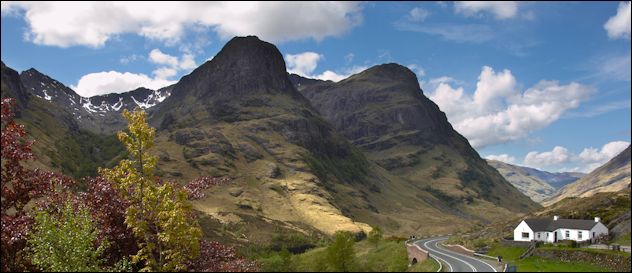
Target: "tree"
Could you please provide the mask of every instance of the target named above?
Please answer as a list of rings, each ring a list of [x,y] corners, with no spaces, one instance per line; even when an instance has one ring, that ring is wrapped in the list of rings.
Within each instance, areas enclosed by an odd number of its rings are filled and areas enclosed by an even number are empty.
[[[91,272],[102,271],[101,264],[103,263],[102,256],[107,245],[107,240],[103,240],[97,245],[98,230],[87,209],[83,207],[79,207],[76,212],[71,202],[66,202],[58,215],[44,211],[39,212],[35,217],[35,224],[28,238],[31,261],[36,266],[43,271],[62,272],[83,272],[87,271]]]
[[[354,236],[351,232],[345,231],[337,231],[334,236],[334,240],[330,246],[326,250],[326,259],[328,263],[334,271],[341,272],[347,272],[352,271],[355,265],[354,240]]]
[[[137,253],[138,240],[133,234],[132,230],[128,228],[125,222],[125,212],[129,207],[129,202],[122,198],[111,182],[100,176],[95,178],[84,178],[84,185],[87,185],[87,191],[79,193],[79,202],[86,207],[90,212],[92,217],[99,227],[98,241],[108,240],[110,243],[105,253],[108,265],[112,266],[121,261]]]
[[[130,158],[120,161],[118,165],[112,169],[99,169],[100,175],[113,182],[116,189],[123,198],[129,202],[129,206],[125,212],[125,222],[132,230],[134,235],[140,240],[138,252],[132,257],[132,262],[144,262],[143,271],[162,271],[185,270],[187,261],[197,257],[199,253],[199,244],[202,233],[197,221],[192,221],[191,206],[187,201],[187,193],[177,189],[170,183],[163,183],[154,176],[157,158],[147,152],[154,144],[155,129],[147,125],[145,113],[138,109],[133,112],[124,111],[123,115],[128,121],[129,134],[121,131],[117,135],[120,141],[126,146]]]
[[[237,255],[235,250],[233,247],[227,246],[217,242],[206,241],[202,241],[200,246],[201,248],[200,254],[197,259],[190,261],[188,267],[188,271],[199,272],[254,272],[258,271],[258,264]]]
[[[368,241],[376,247],[383,236],[383,234],[382,229],[376,226],[371,228],[373,229],[369,232],[368,237]]]
[[[43,206],[52,200],[58,200],[59,195],[67,194],[67,189],[74,183],[71,178],[55,173],[36,169],[32,170],[26,168],[22,165],[24,161],[35,159],[30,148],[34,141],[28,139],[24,125],[17,124],[14,120],[15,115],[13,111],[15,104],[15,100],[11,98],[1,99],[1,178],[0,182],[2,203],[1,210],[1,243],[0,247],[2,254],[0,259],[2,271],[24,271],[33,269],[23,252],[27,242],[26,237],[34,221],[29,214],[33,206],[27,207],[27,204],[34,204],[37,199]]]

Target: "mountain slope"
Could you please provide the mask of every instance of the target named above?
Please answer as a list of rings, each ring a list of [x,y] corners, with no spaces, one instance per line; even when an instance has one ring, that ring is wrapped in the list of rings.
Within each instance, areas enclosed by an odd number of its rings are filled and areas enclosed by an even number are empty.
[[[231,195],[226,190],[198,203],[197,208],[219,219],[226,219],[222,214],[237,218],[240,213],[287,222],[297,222],[306,224],[326,233],[333,233],[337,228],[355,231],[368,230],[368,225],[355,222],[343,214],[345,206],[358,205],[364,201],[352,201],[347,204],[337,203],[334,193],[338,191],[355,192],[359,197],[364,195],[354,187],[370,186],[371,182],[367,178],[367,163],[363,156],[333,130],[295,89],[287,78],[285,65],[281,55],[274,45],[262,41],[253,36],[233,38],[216,56],[180,80],[173,88],[172,95],[157,107],[149,119],[158,128],[157,149],[162,153],[159,167],[168,176],[190,178],[202,175],[229,175],[237,178],[233,185],[235,193]],[[315,175],[315,168],[321,168],[332,175],[320,178]]]
[[[120,94],[113,93],[86,98],[79,95],[72,89],[42,73],[33,68],[23,71],[20,75],[20,79],[25,88],[26,92],[45,100],[49,101],[59,107],[71,113],[81,129],[100,134],[111,134],[124,128],[126,124],[120,113],[125,109],[132,110],[136,107],[147,109],[161,102],[170,95],[172,86],[165,87],[158,90],[152,90],[144,88],[140,88]]]
[[[2,63],[2,92],[3,96],[18,98],[18,109],[20,113],[16,121],[25,125],[30,138],[35,140],[33,151],[36,156],[36,160],[27,162],[29,166],[47,169],[55,169],[77,178],[89,175],[96,175],[96,168],[100,166],[111,166],[114,160],[123,153],[123,147],[113,135],[101,135],[82,130],[72,114],[56,103],[28,92],[28,88],[23,85],[20,77],[17,72]]]
[[[488,219],[499,216],[505,212],[528,212],[539,206],[522,194],[509,183],[494,169],[487,164],[470,146],[467,140],[456,132],[436,105],[423,95],[416,77],[412,71],[400,65],[394,64],[386,64],[373,67],[337,83],[309,80],[296,75],[290,75],[296,87],[337,130],[365,153],[369,159],[390,172],[407,181],[419,191],[426,191],[443,200],[465,216],[477,219]],[[499,210],[490,214],[495,208]]]
[[[524,194],[528,196],[533,200],[537,202],[540,202],[555,195],[558,189],[563,186],[579,179],[579,178],[585,174],[579,173],[552,173],[526,167],[518,166],[494,160],[487,160],[488,164],[498,170],[501,175]]]
[[[631,180],[631,151],[630,146],[605,164],[573,183],[567,185],[560,189],[559,193],[544,202],[544,205],[548,206],[568,197],[588,197],[600,192],[615,192],[629,187]]]

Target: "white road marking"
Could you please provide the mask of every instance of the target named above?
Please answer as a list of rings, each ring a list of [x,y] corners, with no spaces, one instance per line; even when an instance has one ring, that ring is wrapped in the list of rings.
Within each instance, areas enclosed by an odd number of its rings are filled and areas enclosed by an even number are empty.
[[[431,248],[429,248],[427,244],[432,242],[437,242],[437,243],[435,243],[435,246],[437,249],[431,250],[436,252],[454,259],[459,261],[463,263],[472,269],[473,272],[477,272],[476,268],[474,266],[467,262],[463,260],[453,256],[441,251],[437,250],[440,247],[438,247],[438,240],[442,240],[442,238],[438,239],[432,240],[430,240],[424,243],[424,245],[430,252]],[[452,267],[448,262],[448,264],[452,269]]]
[[[453,251],[450,252],[456,255],[470,259],[474,259],[476,258],[472,258],[474,257],[467,256],[457,252]],[[477,261],[478,261],[490,267],[493,271],[493,272],[497,272],[497,270],[492,266],[484,261],[480,260],[481,259],[476,259]],[[444,248],[440,248],[438,245],[437,248],[439,248],[445,251],[450,251]]]

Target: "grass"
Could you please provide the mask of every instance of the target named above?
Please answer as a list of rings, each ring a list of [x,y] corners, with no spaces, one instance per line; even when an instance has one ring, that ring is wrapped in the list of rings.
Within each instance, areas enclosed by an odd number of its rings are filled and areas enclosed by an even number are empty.
[[[420,263],[418,263],[409,268],[408,268],[407,272],[435,272],[439,269],[439,265],[435,260],[431,259],[428,259]]]
[[[369,243],[366,239],[354,244],[355,259],[352,271],[377,272],[401,272],[405,271],[414,272],[436,272],[439,266],[434,260],[430,259],[409,268],[406,249],[402,241],[396,240],[382,240],[376,245]],[[262,266],[262,271],[268,271],[287,272],[291,271],[302,272],[325,271],[333,271],[326,259],[326,245],[309,250],[303,254],[294,255],[287,251],[271,251],[258,253],[257,257],[249,257],[256,259]]]
[[[621,236],[613,241],[614,244],[617,244],[626,246],[630,246],[631,244],[631,235],[629,232],[628,234]]]
[[[517,271],[522,272],[608,272],[605,268],[586,263],[570,263],[558,261],[540,257],[532,256],[519,261],[518,257],[527,249],[522,247],[510,247],[496,246],[489,250],[489,256],[502,256],[504,262],[517,266]],[[584,249],[573,249],[580,251]],[[558,249],[556,246],[554,249]]]

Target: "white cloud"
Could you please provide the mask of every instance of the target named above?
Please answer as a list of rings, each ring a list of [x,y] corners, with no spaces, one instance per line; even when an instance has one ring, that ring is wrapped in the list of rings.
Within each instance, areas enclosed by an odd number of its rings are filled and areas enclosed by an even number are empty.
[[[631,31],[631,2],[620,2],[618,7],[617,14],[611,17],[604,25],[604,29],[606,29],[608,34],[608,38],[614,39],[619,38],[630,39]]]
[[[158,49],[153,49],[149,54],[149,60],[155,64],[168,65],[173,67],[178,65],[178,58],[164,53]]]
[[[177,70],[172,68],[166,67],[162,67],[157,69],[152,72],[156,78],[161,79],[167,79],[176,75],[177,74]]]
[[[28,26],[26,38],[36,44],[66,47],[78,45],[92,47],[103,47],[107,41],[118,35],[130,33],[153,39],[172,43],[180,41],[186,29],[198,26],[206,27],[216,31],[221,38],[226,39],[236,35],[257,35],[262,39],[274,42],[302,39],[313,39],[319,41],[329,36],[340,36],[362,23],[362,4],[357,2],[176,2],[145,3],[129,2],[24,2],[8,3],[2,2],[2,15],[10,15],[23,14]]]
[[[323,56],[317,53],[313,52],[304,52],[299,54],[286,54],[285,58],[287,65],[288,72],[291,73],[306,77],[310,75],[316,69],[318,62]]]
[[[502,154],[498,155],[489,155],[485,157],[486,159],[499,161],[507,163],[512,164],[515,162],[516,158],[507,154]]]
[[[486,12],[493,14],[495,18],[500,20],[512,18],[516,16],[518,11],[518,2],[514,1],[501,1],[497,2],[493,1],[458,1],[454,3],[455,12],[467,16],[477,16],[481,13]]]
[[[193,55],[189,53],[185,53],[180,59],[174,56],[164,53],[159,49],[153,49],[149,54],[148,58],[150,62],[164,66],[159,67],[152,72],[157,78],[162,79],[167,79],[176,75],[181,70],[189,71],[197,67]]]
[[[73,85],[70,87],[83,97],[88,97],[110,93],[121,93],[133,90],[139,87],[144,87],[155,90],[175,83],[175,81],[170,81],[158,78],[151,78],[144,74],[137,74],[126,72],[108,71],[110,72],[102,72],[92,73],[82,76],[77,85]]]
[[[525,156],[524,160],[524,164],[531,167],[541,168],[554,165],[558,165],[566,163],[570,161],[573,155],[566,148],[559,146],[555,146],[552,151],[539,153],[540,152],[530,152]]]
[[[411,65],[406,66],[420,77],[426,76],[425,69],[419,65],[415,64],[409,64]]]
[[[409,13],[407,18],[412,21],[417,22],[421,22],[425,20],[429,15],[430,13],[426,10],[422,8],[418,7],[414,7]]]
[[[585,149],[578,155],[574,154],[564,147],[556,146],[552,151],[542,152],[533,151],[528,153],[522,162],[527,166],[550,171],[579,171],[587,173],[590,172],[606,163],[611,159],[616,156],[628,147],[630,143],[626,141],[614,141],[606,144],[600,149],[590,147]]]
[[[529,133],[546,127],[560,118],[563,113],[579,106],[581,101],[586,100],[594,89],[574,82],[566,85],[561,85],[556,81],[542,81],[522,92],[518,89],[515,77],[506,69],[500,72],[496,72],[490,67],[484,66],[482,70],[474,94],[470,95],[464,92],[462,87],[455,88],[450,83],[451,78],[446,77],[434,79],[427,86],[436,86],[428,95],[446,114],[455,129],[466,137],[474,147],[481,148],[491,145],[522,139],[528,137]]]
[[[325,71],[320,74],[313,74],[313,73],[317,67],[319,61],[325,57],[323,55],[313,52],[305,52],[297,54],[285,54],[285,58],[287,65],[287,69],[289,73],[293,73],[304,77],[328,81],[326,80],[337,82],[366,69],[368,66],[354,66],[343,69],[342,71],[338,73],[330,70]]]
[[[197,64],[195,63],[194,56],[191,54],[184,54],[181,58],[179,63],[179,67],[180,69],[189,70],[193,69],[197,67]]]
[[[584,149],[580,154],[579,157],[583,162],[590,163],[598,163],[600,165],[606,162],[617,155],[628,147],[631,143],[624,141],[615,141],[605,144],[600,150],[592,147]]]

